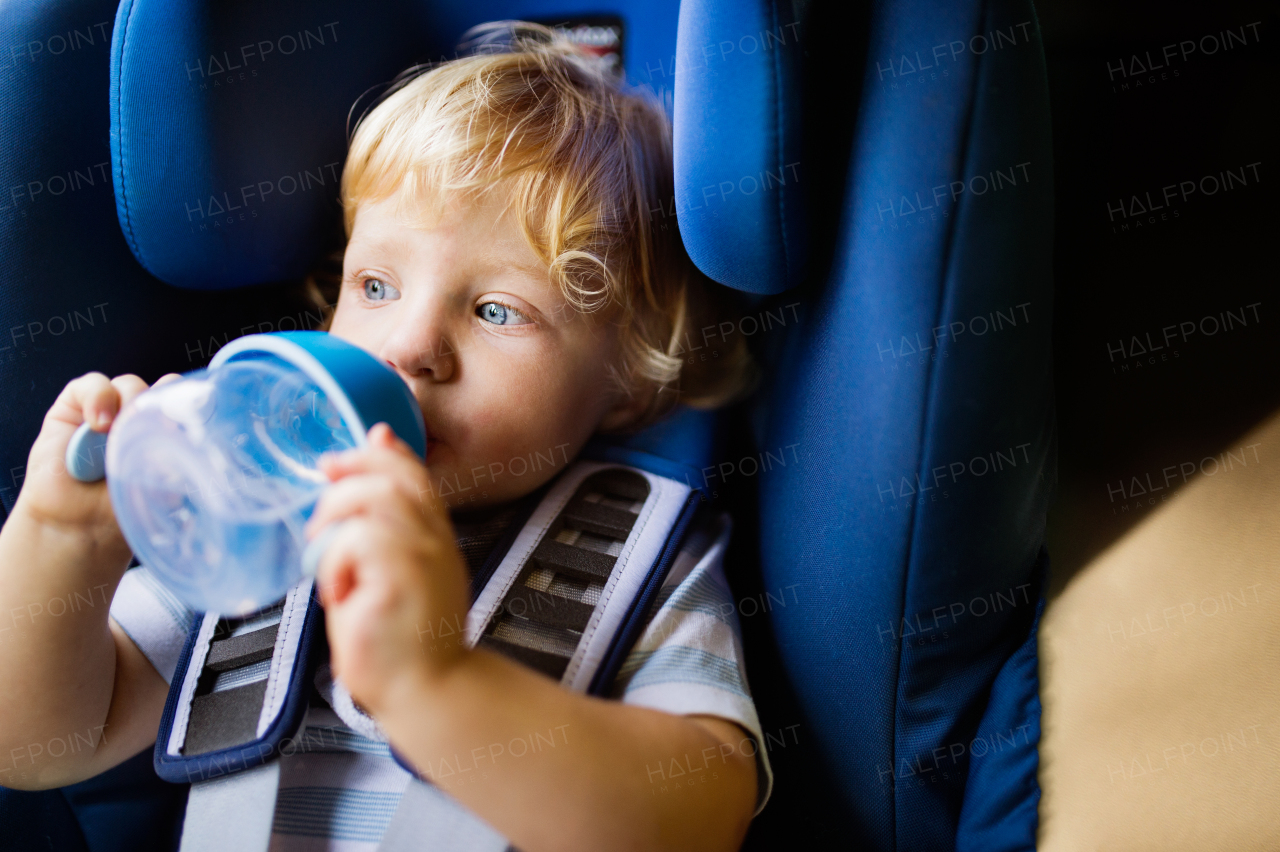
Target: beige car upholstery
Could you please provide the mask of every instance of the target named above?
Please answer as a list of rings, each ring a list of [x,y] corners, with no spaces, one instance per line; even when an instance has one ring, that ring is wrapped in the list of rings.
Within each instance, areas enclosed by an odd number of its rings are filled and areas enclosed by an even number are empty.
[[[1063,565],[1070,578],[1048,603],[1040,633],[1043,723],[1039,849],[1043,852],[1158,850],[1162,852],[1280,850],[1280,415],[1276,415],[1209,460],[1202,460],[1184,485],[1180,477],[1125,483],[1125,494],[1156,505],[1129,531],[1083,565]],[[1060,515],[1050,541],[1070,533]]]

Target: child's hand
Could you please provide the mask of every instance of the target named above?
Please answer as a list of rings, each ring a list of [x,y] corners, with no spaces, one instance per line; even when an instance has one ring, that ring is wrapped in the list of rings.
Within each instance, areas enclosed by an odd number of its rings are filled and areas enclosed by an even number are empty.
[[[14,511],[23,512],[39,523],[84,535],[104,544],[123,544],[123,539],[115,520],[104,481],[84,484],[68,474],[65,464],[66,449],[75,430],[87,419],[95,431],[107,433],[122,409],[149,386],[140,378],[129,373],[109,380],[103,373],[91,372],[69,382],[46,414],[42,427],[29,455],[21,490]],[[170,373],[156,382],[157,386],[179,376]]]
[[[322,458],[321,469],[333,482],[320,499],[306,530],[312,538],[328,523],[343,522],[318,564],[317,582],[324,607],[334,670],[355,699],[374,714],[401,688],[417,686],[442,674],[466,653],[459,631],[448,641],[438,641],[442,624],[464,627],[469,601],[466,573],[445,508],[431,493],[426,467],[411,449],[382,422],[369,431],[369,447]]]

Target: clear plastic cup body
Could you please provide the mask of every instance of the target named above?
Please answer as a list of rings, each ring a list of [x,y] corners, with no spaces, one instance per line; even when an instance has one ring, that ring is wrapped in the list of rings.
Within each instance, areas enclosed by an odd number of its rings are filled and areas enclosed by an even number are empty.
[[[197,611],[241,616],[275,602],[302,578],[301,554],[306,545],[303,528],[328,480],[316,467],[320,454],[357,446],[356,436],[323,391],[303,371],[272,355],[230,361],[212,370],[200,370],[140,395],[113,425],[106,456],[108,486],[117,521],[138,558],[187,605]]]

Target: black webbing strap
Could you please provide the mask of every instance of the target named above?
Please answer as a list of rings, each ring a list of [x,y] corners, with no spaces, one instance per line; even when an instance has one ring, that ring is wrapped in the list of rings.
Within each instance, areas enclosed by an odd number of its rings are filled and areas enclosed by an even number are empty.
[[[625,543],[651,488],[643,475],[616,467],[587,476],[550,526],[481,635],[479,644],[560,679],[574,654]]]
[[[283,601],[265,611],[246,618],[221,619],[216,628],[192,702],[183,752],[188,757],[242,744],[257,739],[257,727],[264,703],[270,662],[276,643]]]

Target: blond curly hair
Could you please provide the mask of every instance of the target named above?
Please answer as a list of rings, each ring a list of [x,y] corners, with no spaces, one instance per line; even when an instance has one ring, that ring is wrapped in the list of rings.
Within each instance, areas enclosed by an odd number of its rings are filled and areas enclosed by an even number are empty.
[[[698,331],[732,318],[726,291],[700,273],[686,254],[675,219],[671,128],[665,110],[650,90],[629,89],[566,37],[543,25],[504,21],[512,36],[504,49],[409,69],[359,122],[352,137],[340,187],[345,229],[349,239],[359,207],[396,195],[429,222],[449,196],[462,192],[483,193],[502,186],[528,244],[545,264],[570,306],[618,328],[621,358],[612,371],[618,389],[626,395],[650,394],[648,406],[629,428],[637,429],[654,422],[679,401],[694,407],[715,407],[745,394],[757,374],[741,334],[691,358]]]

